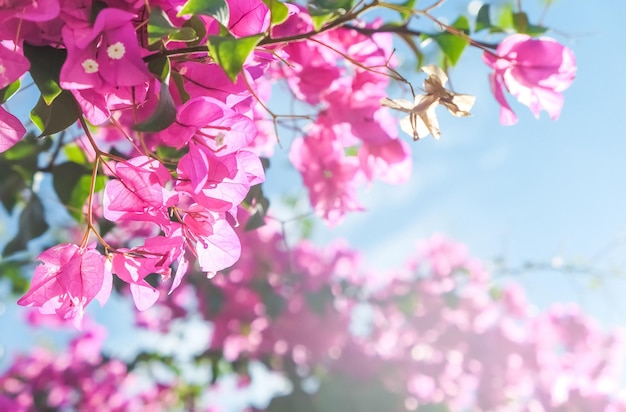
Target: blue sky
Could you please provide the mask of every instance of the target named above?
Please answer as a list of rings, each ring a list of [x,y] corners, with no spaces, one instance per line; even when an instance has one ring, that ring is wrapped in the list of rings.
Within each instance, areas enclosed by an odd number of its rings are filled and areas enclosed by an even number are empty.
[[[578,65],[577,79],[565,93],[565,103],[560,119],[554,123],[545,112],[537,121],[527,108],[509,99],[520,120],[515,126],[504,127],[498,123],[498,105],[490,94],[487,79],[489,68],[481,62],[479,50],[468,50],[450,76],[456,92],[478,95],[472,118],[454,118],[441,108],[439,112],[442,136],[438,142],[429,137],[412,145],[414,165],[412,180],[405,186],[374,185],[363,197],[369,212],[350,216],[336,231],[318,230],[315,238],[322,243],[340,235],[365,252],[369,264],[382,268],[396,265],[412,253],[417,240],[438,232],[465,243],[473,255],[486,259],[504,255],[512,268],[527,262],[550,262],[555,258],[579,265],[589,264],[612,273],[626,267],[624,240],[626,235],[626,129],[621,101],[626,90],[624,79],[626,35],[621,28],[626,11],[626,1],[585,2],[557,0],[547,14],[545,24],[555,30],[550,35],[574,50]],[[620,296],[626,292],[626,284],[617,276],[607,276],[594,289],[589,276],[551,272],[532,271],[516,278],[524,283],[533,301],[542,308],[556,301],[578,301],[587,310],[610,324],[622,324],[626,309]],[[542,14],[539,0],[523,0],[522,4],[532,22]],[[450,1],[445,6],[453,14],[468,4],[464,1]],[[414,76],[414,83],[420,84],[424,76]],[[597,255],[609,247],[610,253]]]

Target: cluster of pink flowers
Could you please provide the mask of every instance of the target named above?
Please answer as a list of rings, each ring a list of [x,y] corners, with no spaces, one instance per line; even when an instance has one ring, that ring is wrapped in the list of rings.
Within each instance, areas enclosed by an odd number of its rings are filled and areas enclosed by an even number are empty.
[[[398,138],[397,123],[386,108],[381,105],[394,63],[392,33],[375,33],[382,23],[351,22],[359,27],[340,27],[313,35],[314,23],[306,8],[281,4],[287,14],[283,22],[271,24],[273,14],[262,0],[228,1],[229,17],[227,27],[231,40],[259,34],[265,40],[249,54],[234,82],[216,57],[176,39],[155,39],[152,28],[154,12],[173,29],[203,26],[195,41],[201,45],[223,33],[216,19],[205,15],[180,15],[187,2],[176,0],[145,2],[73,0],[18,0],[0,11],[0,89],[9,86],[32,68],[33,56],[24,57],[24,49],[35,55],[43,50],[62,61],[57,74],[51,73],[41,97],[48,104],[61,94],[76,103],[85,136],[80,141],[93,164],[93,188],[96,176],[107,178],[103,192],[90,195],[85,210],[87,229],[81,241],[57,245],[39,255],[31,290],[17,302],[66,319],[74,319],[79,326],[84,309],[94,298],[104,304],[111,290],[113,275],[128,284],[137,308],[144,311],[158,300],[161,292],[144,279],[153,273],[170,282],[169,293],[178,287],[186,273],[196,264],[208,276],[233,265],[241,256],[241,244],[234,229],[238,224],[238,211],[252,187],[265,181],[264,168],[258,156],[272,153],[274,136],[265,128],[263,108],[256,99],[268,100],[272,81],[284,80],[296,98],[317,110],[314,120],[293,143],[288,156],[308,189],[313,210],[331,224],[337,224],[347,212],[363,209],[356,194],[359,186],[377,179],[393,184],[407,182],[411,166],[408,144]],[[505,40],[494,55],[485,54],[485,61],[496,70],[493,78],[496,96],[511,120],[511,112],[502,95],[502,84],[536,113],[544,107],[555,117],[560,110],[560,93],[573,79],[574,61],[571,52],[549,39],[530,39],[520,35]],[[19,119],[2,109],[0,113],[0,151],[7,151],[27,132]],[[98,233],[98,217],[125,229],[124,243],[115,238],[109,243]],[[153,127],[168,101],[175,109],[171,122]],[[560,54],[543,67],[536,65],[542,55]],[[453,94],[442,89],[436,100],[452,99]],[[408,108],[413,119],[422,108]],[[90,243],[94,233],[101,246]],[[302,36],[303,41],[279,41]],[[91,133],[88,123],[99,128]]]
[[[242,258],[233,268],[194,288],[201,314],[215,327],[206,353],[218,353],[229,363],[258,358],[295,381],[314,375],[321,381],[320,392],[312,396],[315,402],[323,402],[336,385],[353,385],[343,396],[343,401],[355,406],[363,399],[387,399],[381,410],[399,411],[431,404],[445,404],[452,410],[500,410],[504,408],[519,410],[561,410],[566,407],[581,410],[619,410],[626,407],[626,400],[618,396],[624,342],[620,333],[606,333],[574,305],[556,305],[544,313],[538,313],[527,301],[521,288],[513,283],[497,287],[479,261],[468,256],[464,246],[436,236],[419,244],[415,259],[387,275],[362,274],[359,255],[340,243],[320,250],[307,242],[300,242],[289,251],[284,249],[284,238],[268,226],[242,235],[242,242],[256,252]],[[354,321],[361,322],[367,332],[350,333]]]
[[[237,210],[251,187],[264,182],[264,169],[252,146],[258,131],[252,117],[254,82],[262,76],[272,58],[262,50],[251,56],[244,72],[234,84],[218,65],[207,61],[206,53],[170,61],[171,71],[184,80],[184,94],[172,80],[168,85],[150,72],[146,57],[152,54],[146,41],[147,3],[108,1],[97,7],[92,1],[47,0],[38,4],[25,1],[11,13],[3,11],[2,39],[7,39],[0,48],[3,87],[18,79],[29,67],[29,62],[22,54],[21,45],[50,46],[67,54],[60,71],[59,86],[73,95],[87,121],[101,128],[94,135],[85,129],[93,161],[109,179],[102,196],[102,208],[88,204],[87,220],[92,223],[96,208],[109,221],[128,228],[132,222],[144,222],[137,232],[125,235],[133,247],[123,244],[114,249],[105,243],[105,255],[85,238],[79,245],[68,243],[55,246],[41,254],[30,291],[17,302],[22,305],[39,307],[43,313],[55,313],[63,319],[73,318],[79,326],[86,305],[95,298],[104,303],[111,291],[112,274],[129,284],[137,309],[148,309],[158,298],[160,293],[145,281],[147,274],[156,273],[166,280],[173,276],[171,291],[178,286],[189,267],[196,262],[204,273],[210,274],[232,265],[239,258],[241,247],[233,228],[237,223]],[[162,87],[166,87],[176,106],[176,120],[162,131],[138,134],[132,130],[136,124],[150,117],[163,98]],[[232,7],[230,30],[236,36],[245,35],[238,30],[240,17],[253,11],[268,16],[269,11],[262,1],[252,1]],[[11,130],[0,133],[0,150],[7,150],[21,138],[25,131],[18,119],[7,113],[1,119]],[[171,21],[181,24],[185,21],[176,15],[184,2],[158,2]],[[180,151],[173,161],[156,156],[156,148],[164,146]],[[251,19],[244,30],[260,33],[267,29],[263,20]],[[103,147],[123,148],[122,157],[103,152]],[[185,45],[178,42],[162,43],[172,51]],[[214,19],[204,16],[202,21],[211,32]]]
[[[66,353],[59,354],[44,348],[35,348],[27,355],[19,355],[5,372],[0,375],[0,411],[20,412],[50,410],[99,411],[136,411],[140,410],[163,411],[171,410],[178,400],[170,386],[147,381],[141,383],[141,377],[129,371],[127,365],[119,360],[103,358],[101,348],[105,333],[102,327],[89,323],[81,335],[72,340]]]
[[[159,292],[144,279],[154,272],[164,280],[172,278],[170,292],[178,286],[191,265],[197,264],[208,276],[237,262],[242,248],[233,227],[238,224],[237,211],[251,187],[264,182],[264,171],[258,155],[271,150],[271,145],[263,142],[254,119],[262,118],[255,97],[267,94],[267,78],[286,78],[298,96],[322,110],[306,139],[297,139],[290,152],[294,165],[302,172],[315,209],[333,224],[347,211],[361,209],[355,196],[357,182],[379,178],[396,183],[407,179],[410,164],[407,145],[398,139],[395,123],[378,103],[389,80],[364,68],[386,66],[391,54],[391,35],[369,37],[344,29],[321,35],[313,41],[257,49],[249,56],[239,77],[233,83],[220,66],[198,52],[183,59],[170,60],[171,71],[182,80],[183,88],[173,80],[167,84],[151,73],[146,62],[154,55],[145,39],[146,3],[108,1],[97,9],[91,1],[47,0],[43,8],[24,1],[23,13],[3,13],[6,25],[0,34],[6,40],[0,48],[3,68],[1,88],[10,84],[30,69],[20,47],[25,43],[65,50],[66,56],[59,73],[59,86],[72,94],[88,123],[101,127],[81,140],[94,163],[108,179],[103,195],[101,209],[91,204],[85,210],[91,223],[96,213],[127,230],[133,222],[142,222],[141,227],[126,234],[133,247],[115,240],[116,248],[104,242],[105,253],[86,241],[57,245],[41,254],[30,291],[17,302],[80,323],[84,309],[95,297],[104,304],[111,290],[112,274],[129,284],[137,308],[143,311],[159,299]],[[268,31],[269,10],[261,0],[230,3],[230,33],[237,37]],[[146,133],[132,132],[134,126],[151,117],[163,98],[164,86],[176,105],[176,120],[163,130]],[[301,7],[289,6],[289,19],[271,29],[273,37],[291,36],[312,31],[311,18]],[[14,116],[6,112],[2,118],[8,130],[0,135],[0,150],[7,150],[23,136],[26,130]],[[183,2],[158,2],[168,19],[180,25],[186,21],[177,15]],[[277,55],[293,64],[288,73],[274,67],[272,76],[263,76]],[[337,55],[351,56],[360,66],[337,68]],[[156,156],[158,147],[168,147],[178,152],[172,160]],[[200,16],[209,34],[218,31],[214,19]],[[172,41],[160,45],[173,52],[185,45]],[[307,85],[313,71],[325,74],[314,76],[325,85]],[[103,148],[114,146],[125,158],[107,154]]]
[[[620,334],[606,334],[574,306],[556,306],[545,313],[537,314],[525,299],[523,291],[515,284],[496,288],[479,261],[469,257],[465,247],[440,237],[435,237],[419,245],[416,258],[389,276],[382,286],[368,286],[364,279],[377,279],[371,274],[359,277],[358,256],[347,248],[336,247],[326,251],[314,249],[304,243],[295,248],[290,261],[283,261],[296,276],[276,276],[277,263],[257,262],[251,274],[264,276],[259,267],[266,268],[266,279],[275,279],[274,292],[285,299],[283,311],[269,320],[259,335],[246,335],[255,342],[243,355],[258,356],[258,348],[272,349],[266,355],[285,357],[297,365],[304,365],[311,371],[326,370],[320,392],[346,380],[356,383],[351,392],[344,395],[354,404],[372,395],[356,387],[377,392],[381,400],[392,394],[392,405],[377,410],[403,410],[430,404],[445,404],[452,410],[499,410],[505,408],[551,410],[574,408],[581,410],[602,410],[626,408],[626,400],[614,397],[620,386],[623,339]],[[368,333],[355,336],[346,330],[357,303],[369,307]],[[263,317],[267,303],[261,298],[254,302],[245,322],[252,325]],[[218,312],[206,317],[214,322],[232,321],[233,314]],[[231,334],[214,336],[227,351],[229,339],[239,333],[231,329]],[[239,271],[248,266],[235,266],[235,279],[246,279]],[[227,300],[230,293],[218,286]],[[240,305],[237,312],[246,313]]]
[[[389,83],[389,76],[385,70],[394,63],[392,37],[390,33],[379,33],[370,37],[353,30],[341,28],[312,37],[314,41],[290,44],[283,49],[290,55],[290,67],[279,66],[279,75],[285,77],[291,90],[297,99],[319,108],[319,113],[314,124],[306,130],[305,136],[296,139],[291,146],[290,159],[292,163],[301,174],[315,212],[331,224],[337,224],[347,212],[364,210],[357,197],[357,189],[361,184],[377,179],[388,183],[399,184],[406,182],[410,178],[411,160],[408,144],[398,138],[397,121],[379,104]],[[298,24],[301,30],[310,31],[313,27],[309,15],[301,13],[293,24]],[[344,60],[338,64],[338,56],[349,56],[350,61]]]
[[[521,288],[514,284],[496,285],[479,261],[468,256],[466,247],[437,236],[420,243],[414,258],[388,274],[362,273],[359,255],[341,243],[322,249],[302,241],[288,251],[278,230],[268,226],[254,232],[242,233],[241,241],[255,253],[246,254],[231,269],[217,274],[213,281],[181,288],[172,295],[163,295],[155,306],[138,314],[138,324],[164,333],[173,318],[184,319],[194,293],[201,316],[214,327],[202,356],[239,366],[234,368],[242,373],[241,386],[249,382],[244,365],[251,359],[261,360],[269,367],[284,374],[294,384],[293,401],[301,405],[305,395],[317,410],[336,410],[337,405],[359,405],[362,411],[402,411],[443,404],[450,410],[582,410],[605,411],[626,409],[626,399],[619,393],[624,343],[622,334],[605,332],[574,305],[557,305],[540,313],[528,303]],[[99,386],[91,382],[112,369],[126,371],[115,359],[103,364],[98,354],[99,346],[89,332],[77,342],[95,342],[88,357],[73,344],[69,357],[52,358],[44,351],[16,361],[0,379],[4,402],[27,402],[42,394],[41,401],[56,405],[76,397],[70,396],[70,379],[74,388],[84,388],[84,402],[105,392],[110,385],[127,384],[119,375]],[[298,389],[301,382],[311,377],[319,381],[317,392],[305,394]],[[270,410],[283,410],[280,405],[286,398],[276,398]],[[176,388],[161,388],[166,400]],[[154,391],[141,395],[141,401],[149,402]],[[132,402],[118,393],[119,402]]]

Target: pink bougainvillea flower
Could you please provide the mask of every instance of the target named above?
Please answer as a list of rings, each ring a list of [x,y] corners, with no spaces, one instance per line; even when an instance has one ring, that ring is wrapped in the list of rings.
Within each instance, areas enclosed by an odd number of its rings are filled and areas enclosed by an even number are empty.
[[[0,153],[9,149],[18,142],[19,142],[26,133],[26,129],[25,128],[18,118],[0,107]]]
[[[143,246],[127,249],[121,248],[116,250],[112,260],[113,272],[121,279],[130,284],[131,293],[137,309],[144,311],[152,306],[158,299],[160,293],[145,280],[146,276],[153,273],[158,274],[167,279],[171,274],[170,265],[177,260],[184,252],[184,240],[181,236],[169,237],[158,236],[146,240]]]
[[[518,120],[505,98],[503,88],[509,91],[521,103],[529,107],[536,118],[545,109],[553,120],[558,119],[563,105],[563,97],[561,93],[570,86],[575,77],[576,71],[576,64],[574,55],[572,51],[551,38],[545,37],[534,39],[527,35],[521,34],[516,34],[506,38],[498,47],[495,54],[485,52],[482,59],[495,71],[489,76],[492,90],[500,106],[500,122],[504,125],[512,125]]]
[[[4,88],[18,79],[29,69],[30,65],[28,60],[20,53],[8,49],[1,44],[0,45],[0,88]]]
[[[269,10],[266,5],[262,0],[232,0],[228,2],[230,14],[228,28],[230,32],[239,37],[254,35],[265,32],[268,28],[270,23],[270,15]]]
[[[226,214],[213,212],[199,204],[194,203],[189,205],[184,210],[180,208],[178,212],[182,217],[182,224],[170,234],[171,237],[182,235],[186,238],[188,244],[196,257],[201,270],[212,277],[218,271],[230,267],[239,259],[241,252],[241,244],[239,238],[227,220]],[[172,290],[178,287],[187,269],[188,263],[182,255],[172,285]]]
[[[202,237],[198,236],[195,246],[199,265],[201,270],[211,276],[218,271],[229,267],[236,263],[240,256],[241,252],[241,244],[239,238],[233,229],[227,221],[224,215],[218,215],[207,212],[205,218],[212,215],[214,220],[212,224],[213,234]]]
[[[87,247],[80,247],[74,244],[60,244],[49,249],[40,254],[37,259],[44,263],[36,268],[30,289],[23,297],[18,300],[18,305],[39,307],[41,313],[48,314],[56,314],[63,319],[73,319],[76,326],[80,327],[85,307],[95,298],[103,305],[110,295],[112,284],[110,268],[106,263],[106,258],[91,245]]]
[[[4,88],[18,79],[28,70],[30,65],[27,59],[21,54],[8,49],[0,43],[0,88]],[[0,152],[6,151],[22,139],[26,132],[26,129],[17,117],[0,107]]]
[[[12,1],[4,1],[0,7],[0,22],[11,18],[37,22],[42,22],[52,20],[59,14],[60,9],[59,0],[14,0]]]
[[[290,160],[302,175],[304,184],[308,187],[311,203],[317,213],[325,218],[331,225],[339,222],[347,211],[363,210],[357,198],[356,187],[358,181],[361,176],[358,158],[351,156],[346,156],[344,147],[333,137],[332,132],[328,129],[317,130],[313,129],[307,137],[294,140],[289,155]]]
[[[409,180],[411,173],[411,167],[412,163],[410,154],[410,150],[407,143],[399,139],[391,139],[384,143],[376,145],[372,144],[364,144],[359,148],[358,155],[361,167],[367,179],[371,181],[376,178],[391,184],[404,184]]]
[[[236,112],[220,101],[214,98],[204,96],[191,99],[179,108],[176,122],[158,135],[167,144],[177,148],[183,147],[194,136],[215,152],[219,152],[222,155],[233,152],[246,147],[253,141],[256,135],[256,128],[252,120],[245,116]]]
[[[75,30],[67,26],[63,28],[63,37],[68,53],[67,58],[61,70],[60,79],[63,88],[76,90],[94,88],[98,88],[105,84],[115,87],[125,87],[142,85],[151,78],[148,68],[142,57],[142,52],[137,40],[137,36],[131,21],[135,18],[134,14],[112,8],[105,8],[98,15],[92,28]]]
[[[172,178],[167,168],[157,161],[144,156],[140,156],[123,163],[116,163],[114,175],[119,178],[111,180],[107,183],[103,202],[104,216],[111,221],[126,220],[151,221],[166,227],[170,221],[167,212],[167,208],[176,202],[176,194],[165,187]]]
[[[197,203],[213,211],[220,212],[230,211],[237,207],[245,198],[251,185],[260,183],[264,180],[263,169],[259,158],[250,152],[241,151],[223,156],[218,156],[209,148],[192,141],[189,145],[189,152],[181,158],[178,168],[179,181],[176,187],[176,191],[189,193]]]
[[[246,111],[254,101],[245,83],[240,76],[234,84],[218,64],[210,64],[195,62],[183,62],[177,65],[179,71],[183,73],[186,81],[185,88],[187,92],[192,98],[196,97],[209,96],[217,99],[225,103],[229,107],[233,108],[241,106]]]

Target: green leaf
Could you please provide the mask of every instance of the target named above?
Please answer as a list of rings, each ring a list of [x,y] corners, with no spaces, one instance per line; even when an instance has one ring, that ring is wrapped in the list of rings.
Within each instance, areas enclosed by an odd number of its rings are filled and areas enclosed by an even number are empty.
[[[265,225],[265,217],[269,208],[269,199],[266,198],[263,192],[262,185],[260,184],[252,187],[243,202],[248,207],[251,214],[244,228],[246,231],[253,230]]]
[[[26,249],[29,241],[38,237],[45,233],[49,226],[45,220],[45,215],[44,208],[39,198],[35,193],[31,193],[31,197],[21,213],[19,220],[19,227],[17,235],[7,244],[3,251],[2,256],[5,257],[15,253]]]
[[[408,0],[401,4],[402,7],[406,8],[406,11],[401,11],[400,13],[404,21],[408,20],[413,14],[411,11],[415,8],[416,0]]]
[[[33,80],[39,89],[46,104],[50,105],[62,92],[59,78],[61,69],[67,57],[67,51],[64,49],[59,49],[48,46],[33,46],[25,42],[23,49],[25,57],[29,60],[30,64],[29,72]]]
[[[173,80],[177,90],[180,98],[183,103],[187,102],[190,98],[190,94],[186,91],[184,79],[180,73],[176,72],[172,72],[171,75],[171,79]]]
[[[523,12],[513,13],[513,23],[515,30],[519,33],[526,33],[527,30],[529,25],[529,22],[527,14]]]
[[[10,149],[0,155],[0,200],[6,209],[11,213],[15,206],[22,198],[23,190],[31,186],[34,175],[38,169],[38,160],[39,154],[50,149],[52,143],[52,139],[38,140],[34,139],[33,133],[29,133],[23,140],[19,142]]]
[[[167,36],[171,40],[188,42],[196,40],[198,37],[194,29],[190,27],[179,28],[173,25],[166,13],[158,6],[152,8],[149,19],[148,28],[148,42],[150,46]]]
[[[344,8],[330,9],[332,8],[324,8],[314,4],[308,4],[308,11],[311,17],[315,31],[320,31],[324,25],[334,20],[347,12]]]
[[[84,165],[72,162],[66,162],[56,166],[52,169],[53,185],[61,203],[66,207],[70,215],[80,223],[84,218],[83,207],[90,194],[91,188],[91,171]],[[100,175],[96,177],[94,192],[102,190],[106,181],[105,177]]]
[[[11,291],[13,294],[20,295],[26,293],[29,287],[29,282],[22,274],[21,267],[29,262],[22,261],[12,261],[8,261],[0,262],[0,279],[7,279],[11,285]]]
[[[2,162],[0,162],[0,200],[7,211],[11,213],[21,196],[21,192],[27,187],[26,182],[22,176],[17,172],[9,168]]]
[[[86,156],[84,151],[77,144],[72,143],[64,145],[63,149],[65,156],[69,161],[80,164],[87,164],[88,160]]]
[[[537,36],[541,35],[545,33],[549,30],[547,27],[530,24],[527,28],[526,33],[527,34],[531,36]]]
[[[433,37],[449,61],[452,66],[456,65],[465,48],[469,45],[469,41],[466,39],[450,33],[444,32],[438,34]],[[453,27],[466,33],[469,33],[469,22],[465,16],[461,16],[453,23]]]
[[[198,36],[193,28],[189,27],[184,27],[174,32],[168,36],[170,40],[182,42],[193,42],[198,40]]]
[[[73,190],[83,175],[90,175],[90,171],[83,165],[73,162],[65,162],[52,168],[53,185],[58,197],[62,204],[69,205]]]
[[[170,59],[166,56],[158,56],[157,58],[153,59],[148,62],[148,67],[149,71],[162,81],[167,81],[169,78],[171,68]]]
[[[326,12],[322,13],[318,12],[312,12],[312,9],[309,9],[309,13],[311,17],[315,31],[320,31],[325,24],[333,20],[337,15],[333,12]]]
[[[270,21],[272,26],[281,24],[287,20],[289,11],[287,6],[278,0],[263,0],[263,1],[270,11],[271,19]]]
[[[144,132],[158,132],[167,128],[175,121],[177,113],[176,105],[171,95],[167,82],[161,82],[160,87],[160,94],[159,101],[153,113],[145,120],[137,124],[133,128],[134,130]]]
[[[83,174],[78,180],[76,184],[73,188],[69,199],[66,206],[70,215],[79,222],[84,221],[83,207],[89,196],[91,188],[91,174]],[[96,177],[94,192],[98,192],[104,189],[107,180],[104,176],[100,175]]]
[[[170,146],[158,146],[156,149],[157,156],[161,159],[169,162],[176,163],[188,152],[187,148],[183,147],[182,149],[177,149]]]
[[[342,14],[351,9],[353,5],[353,0],[312,0],[309,4],[309,6],[313,6],[318,9],[323,10],[330,12],[338,11]]]
[[[470,27],[469,20],[464,16],[460,16],[451,26],[463,32],[468,35],[470,34]]]
[[[310,15],[312,19],[313,25],[316,31],[320,31],[324,25],[343,15],[353,7],[353,0],[314,0],[309,2],[308,9]]]
[[[3,154],[3,157],[11,161],[21,161],[23,160],[29,163],[33,168],[37,168],[37,159],[38,154],[49,149],[51,147],[51,143],[44,144],[40,144],[33,139],[33,135],[29,134],[26,138],[16,144],[9,150]]]
[[[243,65],[246,59],[263,37],[263,35],[258,35],[236,38],[230,35],[225,36],[209,36],[209,50],[212,57],[221,67],[232,81],[235,82],[236,78],[243,68]]]
[[[41,131],[39,137],[52,135],[66,129],[73,124],[79,119],[80,113],[77,103],[71,92],[64,90],[48,105],[42,95],[35,107],[31,110],[30,117],[33,122]]]
[[[174,26],[165,12],[160,7],[156,6],[151,9],[147,28],[148,36],[148,44],[150,45],[155,43],[165,37],[179,30],[178,28]]]
[[[300,226],[300,236],[304,239],[309,239],[312,237],[314,229],[314,224],[313,220],[309,217],[300,220],[299,224]]]
[[[179,17],[186,15],[198,15],[198,14],[211,16],[224,26],[228,26],[230,15],[228,5],[225,0],[188,0],[176,16]]]
[[[194,30],[195,35],[196,33],[197,39],[190,42],[190,46],[199,45],[202,40],[206,35],[206,27],[203,21],[197,16],[193,16],[183,24],[183,29],[188,27]]]
[[[344,150],[346,156],[349,157],[353,157],[358,156],[358,154],[359,146],[355,146],[346,147]]]
[[[504,295],[503,289],[499,287],[495,286],[492,286],[489,290],[489,295],[492,300],[497,301],[501,299]]]
[[[506,27],[513,27],[516,32],[530,35],[531,36],[537,36],[543,34],[549,30],[547,27],[535,25],[529,22],[527,14],[523,12],[513,13],[512,10],[506,10],[501,17],[508,26]]]
[[[491,28],[492,24],[490,18],[490,4],[483,4],[479,10],[476,18],[475,31],[478,32],[484,29]]]
[[[21,84],[20,79],[17,79],[16,81],[1,89],[0,92],[0,104],[1,104],[9,100],[20,88]]]
[[[513,10],[511,4],[505,4],[499,16],[498,20],[498,24],[499,28],[506,29],[514,28]]]

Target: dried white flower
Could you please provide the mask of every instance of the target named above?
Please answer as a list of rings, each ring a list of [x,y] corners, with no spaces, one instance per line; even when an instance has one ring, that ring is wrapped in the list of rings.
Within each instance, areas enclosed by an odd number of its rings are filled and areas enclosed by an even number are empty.
[[[438,104],[444,105],[452,115],[459,117],[470,116],[470,111],[475,101],[475,96],[463,94],[457,94],[446,89],[445,86],[448,81],[447,75],[437,65],[426,65],[421,70],[428,74],[428,78],[424,82],[424,89],[427,94],[415,96],[414,104],[408,100],[383,98],[381,101],[381,105],[410,114],[409,116],[400,120],[401,129],[417,140],[431,134],[437,140],[440,136],[439,126],[435,111]]]

